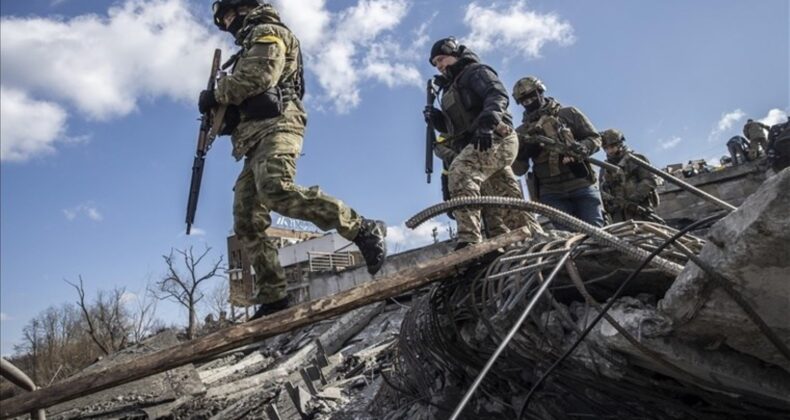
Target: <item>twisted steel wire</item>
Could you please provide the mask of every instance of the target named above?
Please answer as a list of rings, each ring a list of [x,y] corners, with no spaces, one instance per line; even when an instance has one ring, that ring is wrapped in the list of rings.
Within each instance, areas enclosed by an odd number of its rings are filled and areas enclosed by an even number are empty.
[[[571,245],[576,247],[571,259],[592,258],[629,248],[630,255],[653,252],[663,241],[662,236],[677,234],[676,229],[650,222],[624,222],[561,239],[534,241],[509,249],[484,268],[469,271],[455,281],[438,284],[415,310],[429,314],[407,314],[411,321],[404,320],[398,352],[411,355],[394,370],[390,379],[416,395],[431,394],[429,381],[446,383],[452,376],[456,384],[468,384],[480,370],[501,341],[513,319],[541,283],[544,274]],[[653,372],[627,364],[622,358],[592,342],[584,342],[579,352],[556,371],[543,390],[539,391],[535,411],[527,414],[529,418],[537,418],[556,409],[555,405],[578,408],[579,415],[620,416],[647,418],[713,418],[720,415],[736,417],[745,410],[771,417],[771,413],[760,407],[668,378],[656,378]],[[579,336],[579,320],[574,320],[566,305],[558,303],[551,293],[567,289],[573,285],[557,283],[550,288],[539,314],[530,317],[482,383],[479,392],[508,410],[519,405],[518,398],[523,397],[540,373],[546,360],[556,360],[569,345],[567,340]],[[659,255],[669,263],[678,266],[687,263],[688,257],[679,251],[663,250]],[[553,313],[568,336],[564,341],[548,333],[548,321]],[[591,285],[625,275],[634,270],[619,268],[615,272],[585,280],[583,285]],[[677,241],[697,254],[705,241],[687,234]],[[694,396],[704,403],[691,407],[674,397],[679,394]],[[617,381],[601,372],[607,364],[623,376]],[[653,271],[667,273],[668,264],[664,264]],[[560,418],[568,413],[564,411],[551,414]],[[407,368],[402,367],[403,363],[417,363]],[[589,360],[576,359],[581,353]],[[665,235],[656,235],[656,228]],[[416,379],[409,376],[416,371]]]

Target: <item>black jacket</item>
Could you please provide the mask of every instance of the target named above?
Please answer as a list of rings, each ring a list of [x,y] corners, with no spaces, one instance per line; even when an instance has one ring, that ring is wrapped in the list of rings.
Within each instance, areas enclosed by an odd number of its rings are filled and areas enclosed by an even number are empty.
[[[481,63],[479,57],[462,45],[459,61],[449,67],[448,76],[443,76],[446,85],[440,87],[445,91],[454,83],[461,94],[463,105],[466,110],[476,116],[473,125],[477,130],[491,132],[502,122],[512,127],[512,118],[507,109],[509,102],[509,97],[507,91],[494,70],[488,66]],[[447,125],[442,116],[434,119],[434,125],[439,132],[447,132]]]

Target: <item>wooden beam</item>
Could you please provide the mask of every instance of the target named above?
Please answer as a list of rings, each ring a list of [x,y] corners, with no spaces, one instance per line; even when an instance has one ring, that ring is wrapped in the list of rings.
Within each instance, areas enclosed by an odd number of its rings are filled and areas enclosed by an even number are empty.
[[[422,262],[386,277],[370,281],[330,296],[297,305],[263,318],[230,327],[176,346],[143,356],[125,363],[112,366],[102,371],[71,379],[0,401],[0,416],[4,418],[30,413],[33,409],[50,407],[55,404],[123,384],[186,364],[196,362],[235,348],[308,325],[378,301],[397,296],[453,274],[459,266],[479,258],[495,250],[527,239],[532,235],[526,228],[521,228],[474,246],[468,247],[433,260]]]

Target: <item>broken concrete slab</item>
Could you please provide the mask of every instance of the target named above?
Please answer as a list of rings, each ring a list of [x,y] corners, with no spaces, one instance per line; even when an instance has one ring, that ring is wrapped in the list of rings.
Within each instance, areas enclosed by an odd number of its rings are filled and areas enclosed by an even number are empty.
[[[684,381],[693,383],[707,389],[728,394],[745,394],[768,400],[776,400],[777,404],[790,406],[790,374],[777,367],[767,367],[757,360],[725,347],[717,348],[707,348],[684,341],[667,330],[668,319],[653,307],[642,304],[635,299],[626,298],[616,302],[607,314],[640,343],[652,353],[646,353],[633,345],[608,322],[603,319],[590,334],[589,339],[598,344],[627,356],[629,363]],[[662,360],[680,369],[680,373],[666,366]],[[590,320],[598,313],[595,309],[591,309]],[[707,386],[705,382],[716,385]]]
[[[790,347],[790,325],[788,311],[790,307],[790,218],[787,213],[790,208],[790,169],[786,169],[768,180],[735,211],[715,224],[709,232],[709,242],[703,247],[700,258],[733,283],[734,287],[786,345]],[[712,343],[721,342],[739,351],[780,366],[790,373],[790,361],[786,360],[755,326],[736,302],[721,289],[716,287],[696,264],[688,264],[661,301],[659,307],[661,311],[673,320],[677,335]]]
[[[168,371],[54,406],[47,410],[49,417],[62,419],[86,417],[94,412],[110,413],[114,411],[122,412],[135,407],[151,407],[178,400],[187,395],[189,400],[193,396],[203,394],[206,390],[197,372],[191,363]],[[101,360],[80,372],[76,377],[102,371],[106,368],[127,362],[139,356],[171,347],[180,343],[174,331],[166,331],[139,344],[128,348]]]

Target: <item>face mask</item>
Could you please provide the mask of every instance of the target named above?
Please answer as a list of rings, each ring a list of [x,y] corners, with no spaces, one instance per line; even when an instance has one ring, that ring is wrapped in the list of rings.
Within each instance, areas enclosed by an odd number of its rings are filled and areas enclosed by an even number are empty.
[[[229,26],[227,28],[228,32],[229,32],[235,36],[237,33],[242,27],[244,21],[245,15],[237,15],[231,22]]]
[[[525,108],[525,110],[529,113],[539,110],[543,104],[542,95],[538,94],[533,94],[535,95],[530,95],[524,99],[521,103]]]

